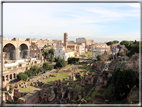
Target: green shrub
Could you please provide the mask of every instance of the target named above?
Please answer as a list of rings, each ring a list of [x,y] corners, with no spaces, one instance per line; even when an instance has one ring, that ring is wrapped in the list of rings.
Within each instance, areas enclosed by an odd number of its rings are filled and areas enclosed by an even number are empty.
[[[7,67],[7,69],[11,69],[11,67]]]
[[[24,73],[19,73],[18,76],[19,79],[25,81],[28,79],[28,75]]]

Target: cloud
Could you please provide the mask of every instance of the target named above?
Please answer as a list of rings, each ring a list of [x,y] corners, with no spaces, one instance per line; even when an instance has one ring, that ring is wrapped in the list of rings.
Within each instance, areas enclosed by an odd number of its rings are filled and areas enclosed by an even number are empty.
[[[19,36],[27,37],[48,38],[57,39],[55,38],[63,39],[63,33],[66,32],[69,34],[71,39],[79,37],[85,37],[90,39],[93,38],[97,37],[100,35],[105,38],[105,35],[108,36],[112,35],[112,31],[114,28],[114,30],[121,27],[120,32],[121,33],[124,31],[123,28],[126,29],[125,32],[128,32],[129,26],[131,26],[135,29],[133,29],[134,33],[138,27],[139,26],[137,22],[136,22],[134,26],[130,23],[139,20],[140,12],[140,8],[135,8],[139,6],[137,6],[129,3],[119,3],[119,5],[116,3],[111,3],[106,5],[105,3],[101,4],[102,3],[96,4],[98,3],[74,3],[76,4],[68,3],[56,3],[50,4],[46,3],[42,4],[35,4],[22,3],[20,4],[12,4],[4,5],[4,15],[3,21],[4,25],[3,30],[4,28],[4,35]],[[125,23],[121,26],[119,23],[123,24],[121,23],[123,22]],[[111,39],[112,37],[108,37],[106,38]],[[122,9],[119,7],[125,7]],[[104,32],[102,36],[101,32]],[[115,35],[117,36],[115,37],[120,36],[121,35]],[[122,38],[118,37],[118,40]],[[127,9],[125,9],[126,6]],[[133,20],[130,19],[133,18]],[[126,20],[129,19],[129,21]],[[126,24],[129,23],[128,25]]]
[[[132,3],[127,5],[131,6],[130,7],[136,8],[140,8],[140,3]]]

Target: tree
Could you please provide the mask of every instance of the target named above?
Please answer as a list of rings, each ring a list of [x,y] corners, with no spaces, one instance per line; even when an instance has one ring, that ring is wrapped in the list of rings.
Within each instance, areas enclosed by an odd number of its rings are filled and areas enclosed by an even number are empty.
[[[126,55],[131,56],[136,53],[139,53],[139,42],[138,42],[135,44],[134,45],[130,51],[130,52]],[[142,48],[142,43],[141,46]]]
[[[52,47],[49,51],[49,55],[50,54],[54,55],[54,49]]]
[[[120,42],[116,40],[112,41],[110,41],[105,44],[109,45],[116,44]]]
[[[44,58],[45,59],[49,58],[49,53],[46,51],[42,54]]]
[[[116,40],[115,40],[112,42],[115,44],[120,42]]]
[[[48,70],[52,70],[53,68],[50,64],[49,66],[47,62],[44,62],[43,65],[43,69]]]
[[[65,67],[67,65],[67,61],[66,61],[63,59],[61,57],[61,60],[59,56],[57,59],[57,61],[55,67]]]
[[[133,46],[133,42],[124,40],[120,42],[121,45],[125,45],[125,46],[129,51]]]
[[[101,61],[101,56],[100,55],[96,55],[98,56],[96,57],[98,61]]]
[[[18,76],[19,79],[25,81],[28,79],[28,75],[24,73],[19,73]]]
[[[111,41],[106,43],[108,45],[112,45],[114,43]]]
[[[51,54],[50,62],[52,63],[54,60],[54,56],[52,55]]]
[[[43,72],[44,71],[43,67],[39,67],[38,70],[39,72]]]
[[[68,58],[68,64],[72,64],[78,62],[79,62],[80,59],[78,58],[72,57],[74,58]]]
[[[48,45],[44,45],[44,48],[48,47],[46,46]]]

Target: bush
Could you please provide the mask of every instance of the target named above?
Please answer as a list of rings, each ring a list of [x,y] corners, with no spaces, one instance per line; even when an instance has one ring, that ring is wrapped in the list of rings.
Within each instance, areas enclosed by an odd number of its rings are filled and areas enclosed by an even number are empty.
[[[78,62],[79,62],[80,59],[78,58],[73,58],[75,57],[71,58],[68,58],[68,64],[72,64]]]
[[[38,70],[39,72],[43,72],[44,71],[43,67],[39,67]]]
[[[48,70],[52,70],[54,68],[46,62],[44,63],[43,64],[43,69]]]
[[[19,73],[18,76],[19,79],[25,81],[28,79],[28,75],[24,73]]]
[[[63,59],[57,59],[57,61],[55,67],[64,67],[69,63]]]

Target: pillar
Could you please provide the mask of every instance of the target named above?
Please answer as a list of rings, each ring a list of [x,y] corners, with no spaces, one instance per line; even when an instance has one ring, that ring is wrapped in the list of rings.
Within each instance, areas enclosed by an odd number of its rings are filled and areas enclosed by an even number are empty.
[[[10,81],[10,73],[8,76],[8,81]]]
[[[28,46],[28,55],[26,56],[30,56],[30,48]]]
[[[17,74],[15,72],[15,79],[17,79]]]
[[[19,48],[16,48],[16,53],[15,51],[16,58],[14,59],[18,60],[19,59],[19,55],[20,53]]]

